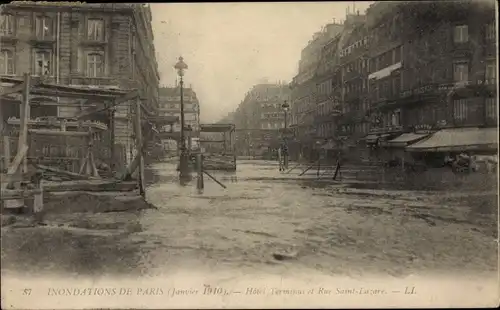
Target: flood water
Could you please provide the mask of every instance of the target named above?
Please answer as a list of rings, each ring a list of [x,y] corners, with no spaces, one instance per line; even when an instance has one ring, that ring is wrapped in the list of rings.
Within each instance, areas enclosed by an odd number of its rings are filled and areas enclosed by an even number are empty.
[[[346,187],[341,184],[323,184],[316,186],[311,181],[303,182],[295,178],[285,179],[275,163],[262,161],[240,161],[237,173],[213,172],[214,177],[225,185],[226,190],[206,176],[203,194],[196,189],[196,179],[181,187],[173,163],[162,163],[151,166],[148,171],[147,200],[158,208],[133,212],[48,214],[45,220],[48,226],[32,227],[2,227],[2,272],[38,273],[103,276],[113,274],[162,275],[200,268],[211,270],[251,270],[276,274],[293,270],[312,270],[326,274],[356,277],[369,273],[402,276],[410,274],[432,274],[444,272],[495,272],[497,264],[497,220],[496,193],[473,193],[359,189]],[[276,259],[278,253],[289,255],[287,260]]]

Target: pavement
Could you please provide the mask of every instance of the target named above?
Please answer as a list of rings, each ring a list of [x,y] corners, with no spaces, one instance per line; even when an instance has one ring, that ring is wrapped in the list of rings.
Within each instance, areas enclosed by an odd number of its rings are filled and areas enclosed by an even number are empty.
[[[127,212],[46,214],[46,226],[17,228],[13,226],[2,227],[2,271],[33,274],[54,273],[97,276],[114,275],[164,275],[186,270],[243,270],[264,272],[270,274],[292,273],[299,270],[331,275],[354,277],[379,274],[399,277],[414,274],[421,275],[443,273],[477,274],[482,273],[493,274],[497,269],[497,192],[459,192],[359,189],[340,183],[324,183],[301,179],[294,175],[279,172],[276,163],[261,161],[239,161],[237,172],[213,172],[214,176],[226,186],[226,190],[206,177],[204,193],[197,192],[195,178],[183,187],[178,183],[174,163],[161,163],[153,165],[148,171],[147,199],[158,209]]]

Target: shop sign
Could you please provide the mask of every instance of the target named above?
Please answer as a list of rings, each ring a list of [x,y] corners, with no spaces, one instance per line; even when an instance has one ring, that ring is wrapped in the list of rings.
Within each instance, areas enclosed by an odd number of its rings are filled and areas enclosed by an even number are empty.
[[[429,124],[419,124],[414,126],[414,131],[420,133],[429,133],[433,131],[433,126]]]
[[[400,97],[403,98],[408,97],[414,95],[418,95],[430,92],[435,90],[436,89],[436,85],[434,84],[431,84],[416,88],[412,90],[408,90],[401,92],[400,93]]]

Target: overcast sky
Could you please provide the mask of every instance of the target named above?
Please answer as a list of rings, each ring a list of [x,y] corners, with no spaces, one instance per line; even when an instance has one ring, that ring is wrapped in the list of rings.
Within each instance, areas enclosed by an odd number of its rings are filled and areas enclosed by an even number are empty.
[[[301,50],[316,31],[334,19],[344,20],[347,7],[353,8],[354,2],[316,2],[298,3],[173,3],[151,4],[155,45],[162,85],[173,86],[177,77],[173,66],[181,54],[189,67],[185,76],[185,86],[192,85],[200,100],[202,122],[215,122],[237,107],[248,90],[254,85],[266,79],[270,82],[284,81],[289,82],[296,73]],[[364,11],[370,3],[356,1],[355,10]]]

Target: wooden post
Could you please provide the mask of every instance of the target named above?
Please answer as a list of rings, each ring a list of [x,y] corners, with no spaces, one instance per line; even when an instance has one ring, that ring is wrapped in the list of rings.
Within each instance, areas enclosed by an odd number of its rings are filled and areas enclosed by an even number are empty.
[[[203,154],[199,153],[201,154],[197,154],[197,172],[198,176],[197,183],[197,188],[200,192],[201,191],[204,189],[204,185],[203,162]]]
[[[110,109],[109,116],[109,127],[110,137],[109,141],[110,147],[110,161],[109,166],[111,170],[111,171],[115,171],[116,167],[115,166],[115,118],[115,111],[114,107]]]
[[[33,211],[35,215],[40,214],[41,211],[43,211],[43,186],[41,183],[41,172],[40,175],[36,175],[34,179],[34,184],[39,191],[40,189],[40,192],[34,195]]]
[[[144,187],[145,187],[144,180],[144,172],[143,149],[143,143],[141,117],[141,101],[139,95],[136,99],[136,134],[135,132],[136,137],[137,155],[139,159],[139,179],[138,177],[139,185],[139,189],[140,193],[143,198],[145,194]]]
[[[10,159],[11,155],[10,150],[10,141],[9,136],[5,136],[3,137],[4,145],[4,169],[7,171],[10,165]]]
[[[19,153],[25,144],[27,146],[28,124],[30,117],[30,105],[29,101],[30,83],[30,76],[27,72],[24,75],[24,86],[22,94],[22,101],[20,107],[20,131],[18,147],[18,151]],[[22,172],[27,173],[28,168],[27,163],[27,156],[23,160]]]

